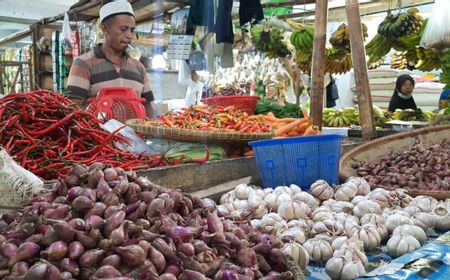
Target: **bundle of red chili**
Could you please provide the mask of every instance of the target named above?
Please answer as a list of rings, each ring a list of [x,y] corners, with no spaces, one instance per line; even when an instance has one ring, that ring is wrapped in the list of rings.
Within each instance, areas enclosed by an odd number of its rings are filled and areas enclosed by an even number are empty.
[[[94,162],[101,162],[128,170],[143,169],[167,165],[167,161],[161,155],[147,156],[137,155],[117,149],[113,146],[116,141],[128,141],[118,133],[120,129],[110,133],[103,130],[99,127],[100,122],[92,115],[82,111],[78,106],[60,94],[42,90],[28,93],[10,94],[0,100],[0,145],[22,166],[44,179],[52,179],[65,176],[70,170],[73,163],[90,164]]]
[[[250,133],[266,133],[271,131],[270,123],[266,121],[262,115],[252,115],[250,116],[245,112],[238,110],[233,106],[225,107],[198,106],[198,105],[185,108],[177,112],[165,114],[157,120],[143,120],[138,124],[145,126],[162,126],[170,128],[177,128],[195,130],[201,130],[227,132]]]

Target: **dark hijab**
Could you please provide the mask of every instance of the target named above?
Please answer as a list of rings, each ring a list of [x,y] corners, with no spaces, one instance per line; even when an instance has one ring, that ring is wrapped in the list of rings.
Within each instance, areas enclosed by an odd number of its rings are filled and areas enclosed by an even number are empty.
[[[396,83],[396,87],[395,89],[392,97],[389,104],[388,111],[393,112],[397,109],[412,109],[416,110],[417,108],[416,104],[412,95],[409,99],[405,99],[399,96],[399,93],[401,93],[401,88],[405,82],[409,80],[413,84],[413,88],[415,86],[415,82],[413,78],[409,75],[405,74],[398,77]]]

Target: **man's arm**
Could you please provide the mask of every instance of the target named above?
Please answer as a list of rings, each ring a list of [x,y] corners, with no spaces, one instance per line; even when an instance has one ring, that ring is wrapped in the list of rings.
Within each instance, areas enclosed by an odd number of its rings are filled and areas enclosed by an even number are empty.
[[[145,104],[146,114],[148,118],[153,118],[157,117],[155,115],[154,105],[153,100],[154,102],[154,96],[149,84],[149,82],[145,69],[144,70],[144,86],[143,91],[141,95],[141,97],[145,99],[146,100]]]
[[[72,65],[70,71],[68,79],[67,87],[65,93],[65,95],[75,103],[82,106],[85,101],[89,96],[90,82],[90,69],[88,65],[81,59],[77,58]]]

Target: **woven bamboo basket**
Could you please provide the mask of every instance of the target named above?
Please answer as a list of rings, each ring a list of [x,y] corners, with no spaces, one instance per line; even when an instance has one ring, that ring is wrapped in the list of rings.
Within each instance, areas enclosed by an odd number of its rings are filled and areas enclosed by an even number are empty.
[[[339,165],[340,173],[340,178],[344,180],[349,177],[353,176],[357,176],[356,170],[352,168],[352,164],[359,161],[371,162],[375,163],[378,162],[379,158],[385,155],[390,151],[398,152],[408,150],[418,141],[427,144],[434,144],[446,139],[450,139],[450,125],[443,125],[424,128],[380,138],[359,146],[353,149],[342,156]],[[410,190],[409,193],[414,196],[421,195],[429,195],[439,199],[450,198],[450,191],[430,191]]]
[[[146,136],[149,136],[157,138],[162,138],[181,141],[196,142],[246,142],[271,138],[273,137],[273,133],[236,133],[213,131],[195,130],[175,128],[169,128],[158,126],[144,126],[140,124],[141,120],[139,119],[131,119],[126,122],[128,126],[132,127],[136,132]]]

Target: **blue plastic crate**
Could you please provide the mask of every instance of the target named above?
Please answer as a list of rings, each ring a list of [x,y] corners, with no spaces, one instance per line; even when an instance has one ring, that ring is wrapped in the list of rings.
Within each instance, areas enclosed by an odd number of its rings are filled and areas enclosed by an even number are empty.
[[[342,136],[338,135],[319,135],[317,136],[307,136],[275,139],[256,141],[248,143],[252,146],[254,152],[261,178],[263,187],[275,187],[285,185],[294,184],[298,185],[303,189],[309,189],[310,185],[320,178],[331,184],[338,183],[339,177],[339,167],[340,147]]]

